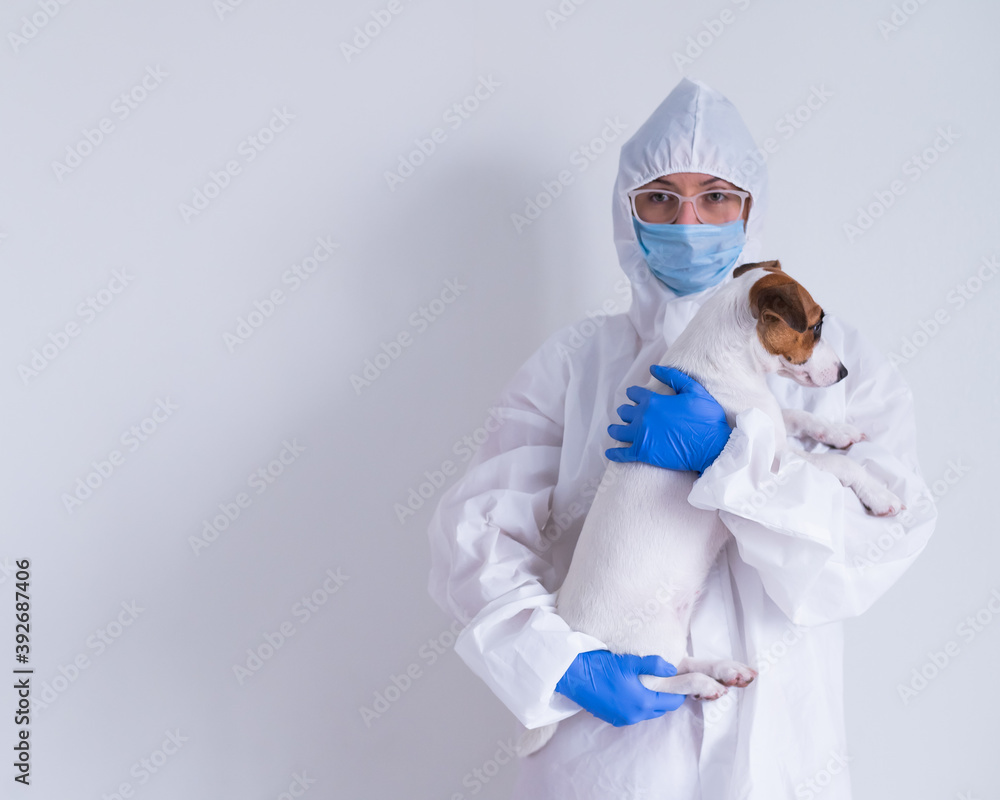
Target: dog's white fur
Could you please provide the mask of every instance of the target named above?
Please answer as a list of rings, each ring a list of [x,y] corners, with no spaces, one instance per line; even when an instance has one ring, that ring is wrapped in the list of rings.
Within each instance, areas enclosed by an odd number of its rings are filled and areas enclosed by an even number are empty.
[[[610,463],[583,526],[565,582],[558,593],[557,610],[572,629],[591,634],[606,643],[611,652],[661,656],[677,668],[676,677],[639,676],[644,685],[657,691],[691,695],[697,699],[715,699],[727,692],[727,686],[747,686],[758,674],[739,662],[698,660],[685,656],[691,613],[709,571],[729,533],[715,512],[698,509],[686,502],[696,474],[654,467],[640,462]],[[847,423],[827,422],[799,409],[782,412],[763,378],[768,373],[777,373],[808,386],[830,386],[846,374],[831,347],[820,337],[806,363],[797,365],[767,351],[757,335],[757,320],[750,309],[749,294],[754,283],[771,272],[751,267],[710,297],[661,361],[697,379],[721,405],[731,426],[738,413],[753,406],[766,412],[774,422],[776,454],[787,448],[786,434],[810,437],[840,449],[864,438],[862,432]],[[869,476],[860,465],[838,453],[811,454],[797,449],[798,454],[834,475],[853,490],[864,505],[877,515],[896,514],[903,506],[896,496]],[[558,724],[527,731],[519,741],[518,752],[526,756],[542,747],[552,736]],[[675,393],[653,378],[647,387],[663,394]]]

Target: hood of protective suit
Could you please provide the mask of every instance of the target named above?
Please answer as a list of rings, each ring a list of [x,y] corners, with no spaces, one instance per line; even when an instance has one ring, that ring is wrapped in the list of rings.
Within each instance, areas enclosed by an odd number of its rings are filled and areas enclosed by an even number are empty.
[[[767,202],[766,170],[754,157],[757,146],[734,105],[726,97],[702,83],[685,78],[673,90],[646,121],[622,147],[613,201],[614,237],[621,265],[632,286],[632,303],[628,313],[643,340],[659,337],[665,312],[680,297],[651,274],[635,233],[627,193],[661,176],[682,172],[704,173],[727,180],[751,194],[752,201],[746,227],[746,245],[733,267],[760,260],[762,223]],[[719,287],[733,279],[731,270],[719,284],[687,297],[699,304]]]

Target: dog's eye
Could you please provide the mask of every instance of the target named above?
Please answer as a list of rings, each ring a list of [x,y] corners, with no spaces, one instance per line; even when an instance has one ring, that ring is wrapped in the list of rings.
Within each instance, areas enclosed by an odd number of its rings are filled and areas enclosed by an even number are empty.
[[[816,340],[820,338],[822,326],[822,320],[812,327],[812,331]]]

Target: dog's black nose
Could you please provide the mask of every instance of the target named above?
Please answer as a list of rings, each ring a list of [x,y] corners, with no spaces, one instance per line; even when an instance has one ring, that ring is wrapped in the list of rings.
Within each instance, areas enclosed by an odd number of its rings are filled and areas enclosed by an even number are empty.
[[[847,376],[848,372],[845,366],[841,363],[838,370],[838,376],[837,381],[843,380]]]

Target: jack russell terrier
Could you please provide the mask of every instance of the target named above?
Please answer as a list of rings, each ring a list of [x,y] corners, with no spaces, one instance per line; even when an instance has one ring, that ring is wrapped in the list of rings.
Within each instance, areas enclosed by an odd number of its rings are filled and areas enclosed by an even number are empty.
[[[686,501],[697,475],[636,462],[609,462],[601,487],[586,518],[565,580],[557,595],[557,611],[573,630],[587,633],[605,642],[612,653],[658,655],[677,667],[675,677],[639,676],[646,688],[712,701],[727,692],[727,686],[746,687],[758,673],[740,662],[686,658],[686,645],[692,611],[709,571],[728,535],[716,512],[695,508]],[[838,356],[821,337],[823,311],[802,286],[782,271],[778,261],[744,264],[734,270],[734,280],[706,301],[660,362],[695,378],[721,404],[732,427],[739,412],[754,406],[773,419],[777,456],[788,446],[785,436],[808,437],[834,448],[846,448],[867,436],[848,422],[827,422],[805,411],[780,408],[765,382],[766,373],[775,373],[809,387],[829,387],[848,375]],[[810,453],[794,448],[799,455],[837,477],[876,516],[894,515],[904,507],[897,496],[868,475],[857,462],[833,452]],[[527,731],[517,745],[523,757],[545,746],[559,723]],[[648,610],[653,599],[657,612],[636,625],[636,610]],[[647,387],[662,394],[675,393],[653,377]]]

